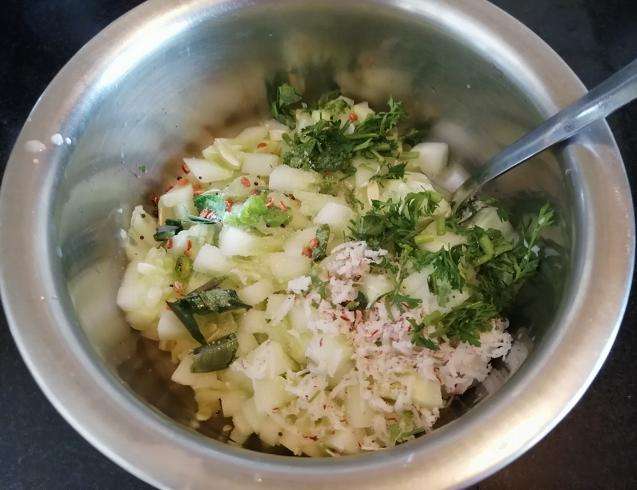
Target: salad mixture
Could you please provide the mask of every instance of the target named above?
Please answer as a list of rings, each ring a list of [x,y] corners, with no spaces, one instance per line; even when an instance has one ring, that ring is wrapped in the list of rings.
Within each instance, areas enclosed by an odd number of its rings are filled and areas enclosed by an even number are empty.
[[[491,359],[506,357],[512,342],[504,315],[522,284],[536,271],[543,252],[538,245],[541,231],[552,224],[553,212],[547,204],[536,213],[513,220],[494,200],[475,200],[452,213],[447,191],[432,184],[447,166],[448,146],[440,142],[423,142],[418,131],[402,129],[406,116],[402,103],[389,99],[387,110],[378,112],[339,94],[328,94],[312,105],[305,103],[294,88],[284,83],[274,91],[271,109],[274,119],[246,129],[232,139],[218,138],[197,158],[186,158],[176,182],[156,200],[156,212],[135,207],[129,230],[121,232],[129,263],[116,301],[132,326],[171,354],[176,366],[172,381],[192,387],[198,406],[197,421],[226,416],[227,439],[240,445],[255,433],[264,445],[284,447],[296,455],[322,456],[348,454],[391,447],[432,429],[443,407],[489,374]]]

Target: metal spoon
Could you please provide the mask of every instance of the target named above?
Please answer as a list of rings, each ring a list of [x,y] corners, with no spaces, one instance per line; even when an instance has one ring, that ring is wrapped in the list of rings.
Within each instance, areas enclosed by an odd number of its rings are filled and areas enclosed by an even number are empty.
[[[456,190],[452,198],[454,210],[478,192],[485,184],[553,145],[569,138],[592,123],[608,115],[637,98],[637,59],[636,59],[569,106],[559,112],[493,157],[482,167]]]

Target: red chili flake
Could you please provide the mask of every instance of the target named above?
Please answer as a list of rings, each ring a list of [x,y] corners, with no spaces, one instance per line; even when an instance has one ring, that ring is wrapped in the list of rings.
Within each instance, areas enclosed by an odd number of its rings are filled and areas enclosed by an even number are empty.
[[[273,200],[271,196],[270,195],[267,199],[266,206],[267,208],[271,208],[274,204]]]
[[[182,177],[178,177],[178,185],[179,185],[183,186],[188,185],[188,181],[185,179],[180,178]]]
[[[226,203],[226,212],[230,212],[232,210],[233,204],[234,204],[232,200],[227,200]]]
[[[302,251],[302,255],[306,256],[309,258],[313,257],[312,256],[312,250],[308,247],[304,247]]]
[[[281,210],[285,211],[289,210],[288,209],[287,205],[283,202],[281,201],[278,206]]]
[[[184,255],[189,256],[190,256],[190,252],[192,247],[192,243],[191,240],[188,240],[187,243],[184,253]]]
[[[182,171],[186,174],[190,173],[190,169],[188,167],[185,163],[182,163],[181,166]]]
[[[257,148],[263,148],[267,146],[267,143],[265,142],[261,142],[257,144]]]
[[[342,320],[349,321],[349,317],[345,314],[344,313],[340,315],[340,317]]]
[[[322,347],[323,345],[324,338],[322,336],[319,342],[319,346]]]
[[[313,238],[310,242],[310,246],[312,249],[316,248],[319,244],[318,240],[317,238]]]
[[[246,187],[250,187],[251,184],[249,179],[247,177],[243,176],[240,181],[243,186]]]
[[[350,122],[354,122],[358,120],[358,116],[355,112],[351,112],[348,116],[348,118]]]
[[[173,247],[173,239],[171,238],[169,238],[166,243],[166,249],[172,249]]]

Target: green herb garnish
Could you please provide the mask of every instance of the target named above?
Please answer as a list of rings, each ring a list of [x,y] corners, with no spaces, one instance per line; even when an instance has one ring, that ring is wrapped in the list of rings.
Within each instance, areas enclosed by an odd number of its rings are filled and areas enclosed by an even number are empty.
[[[415,248],[414,238],[430,220],[441,199],[440,195],[432,191],[424,191],[416,193],[408,193],[403,200],[373,201],[371,210],[352,222],[349,231],[352,240],[364,240],[372,248],[382,248],[398,253],[405,247]]]
[[[291,214],[273,205],[266,200],[266,195],[260,195],[250,196],[237,211],[226,215],[224,222],[232,226],[250,227],[263,230],[264,227],[276,227],[287,224],[291,218]]]
[[[272,115],[275,119],[291,128],[295,127],[295,121],[294,112],[296,108],[300,107],[302,98],[295,88],[285,82],[276,89],[276,95],[270,106]]]
[[[328,225],[320,225],[317,230],[315,239],[317,240],[317,244],[312,250],[312,257],[311,257],[313,261],[319,261],[325,258],[327,250],[327,245],[329,240],[330,234],[330,229]]]

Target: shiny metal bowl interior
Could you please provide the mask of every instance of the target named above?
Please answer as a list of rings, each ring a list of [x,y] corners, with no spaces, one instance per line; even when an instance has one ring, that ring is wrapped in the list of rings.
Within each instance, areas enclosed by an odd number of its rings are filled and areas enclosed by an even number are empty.
[[[469,412],[431,435],[386,452],[328,460],[304,460],[258,453],[228,446],[174,423],[166,414],[185,425],[192,407],[186,392],[168,384],[169,368],[154,349],[139,345],[113,302],[125,262],[117,237],[135,203],[145,202],[175,170],[180,157],[198,152],[212,137],[230,133],[266,113],[265,82],[278,73],[287,73],[314,94],[337,83],[347,95],[380,104],[390,95],[404,100],[415,121],[428,123],[431,137],[450,142],[454,161],[470,168],[538,123],[542,118],[581,95],[584,88],[567,66],[536,36],[507,15],[482,0],[311,1],[270,1],[159,0],[146,3],[112,25],[79,52],[51,84],[30,116],[15,147],[3,182],[0,220],[2,232],[2,295],[16,341],[38,383],[67,420],[103,453],[145,480],[163,487],[190,486],[197,489],[215,481],[220,488],[297,486],[342,488],[349,486],[416,488],[462,486],[495,471],[535,443],[565,415],[590,383],[612,345],[626,301],[634,255],[634,228],[630,195],[619,152],[606,124],[598,124],[555,152],[542,154],[531,163],[503,177],[495,191],[509,196],[532,190],[552,197],[558,204],[565,224],[556,238],[565,244],[563,287],[537,288],[527,303],[522,327],[528,327],[535,347],[522,368],[496,394],[476,404],[470,399],[460,410]],[[45,142],[48,149],[36,155],[27,151],[29,139]],[[49,139],[55,132],[71,139],[71,144],[53,145]],[[130,360],[135,348],[144,355]]]

